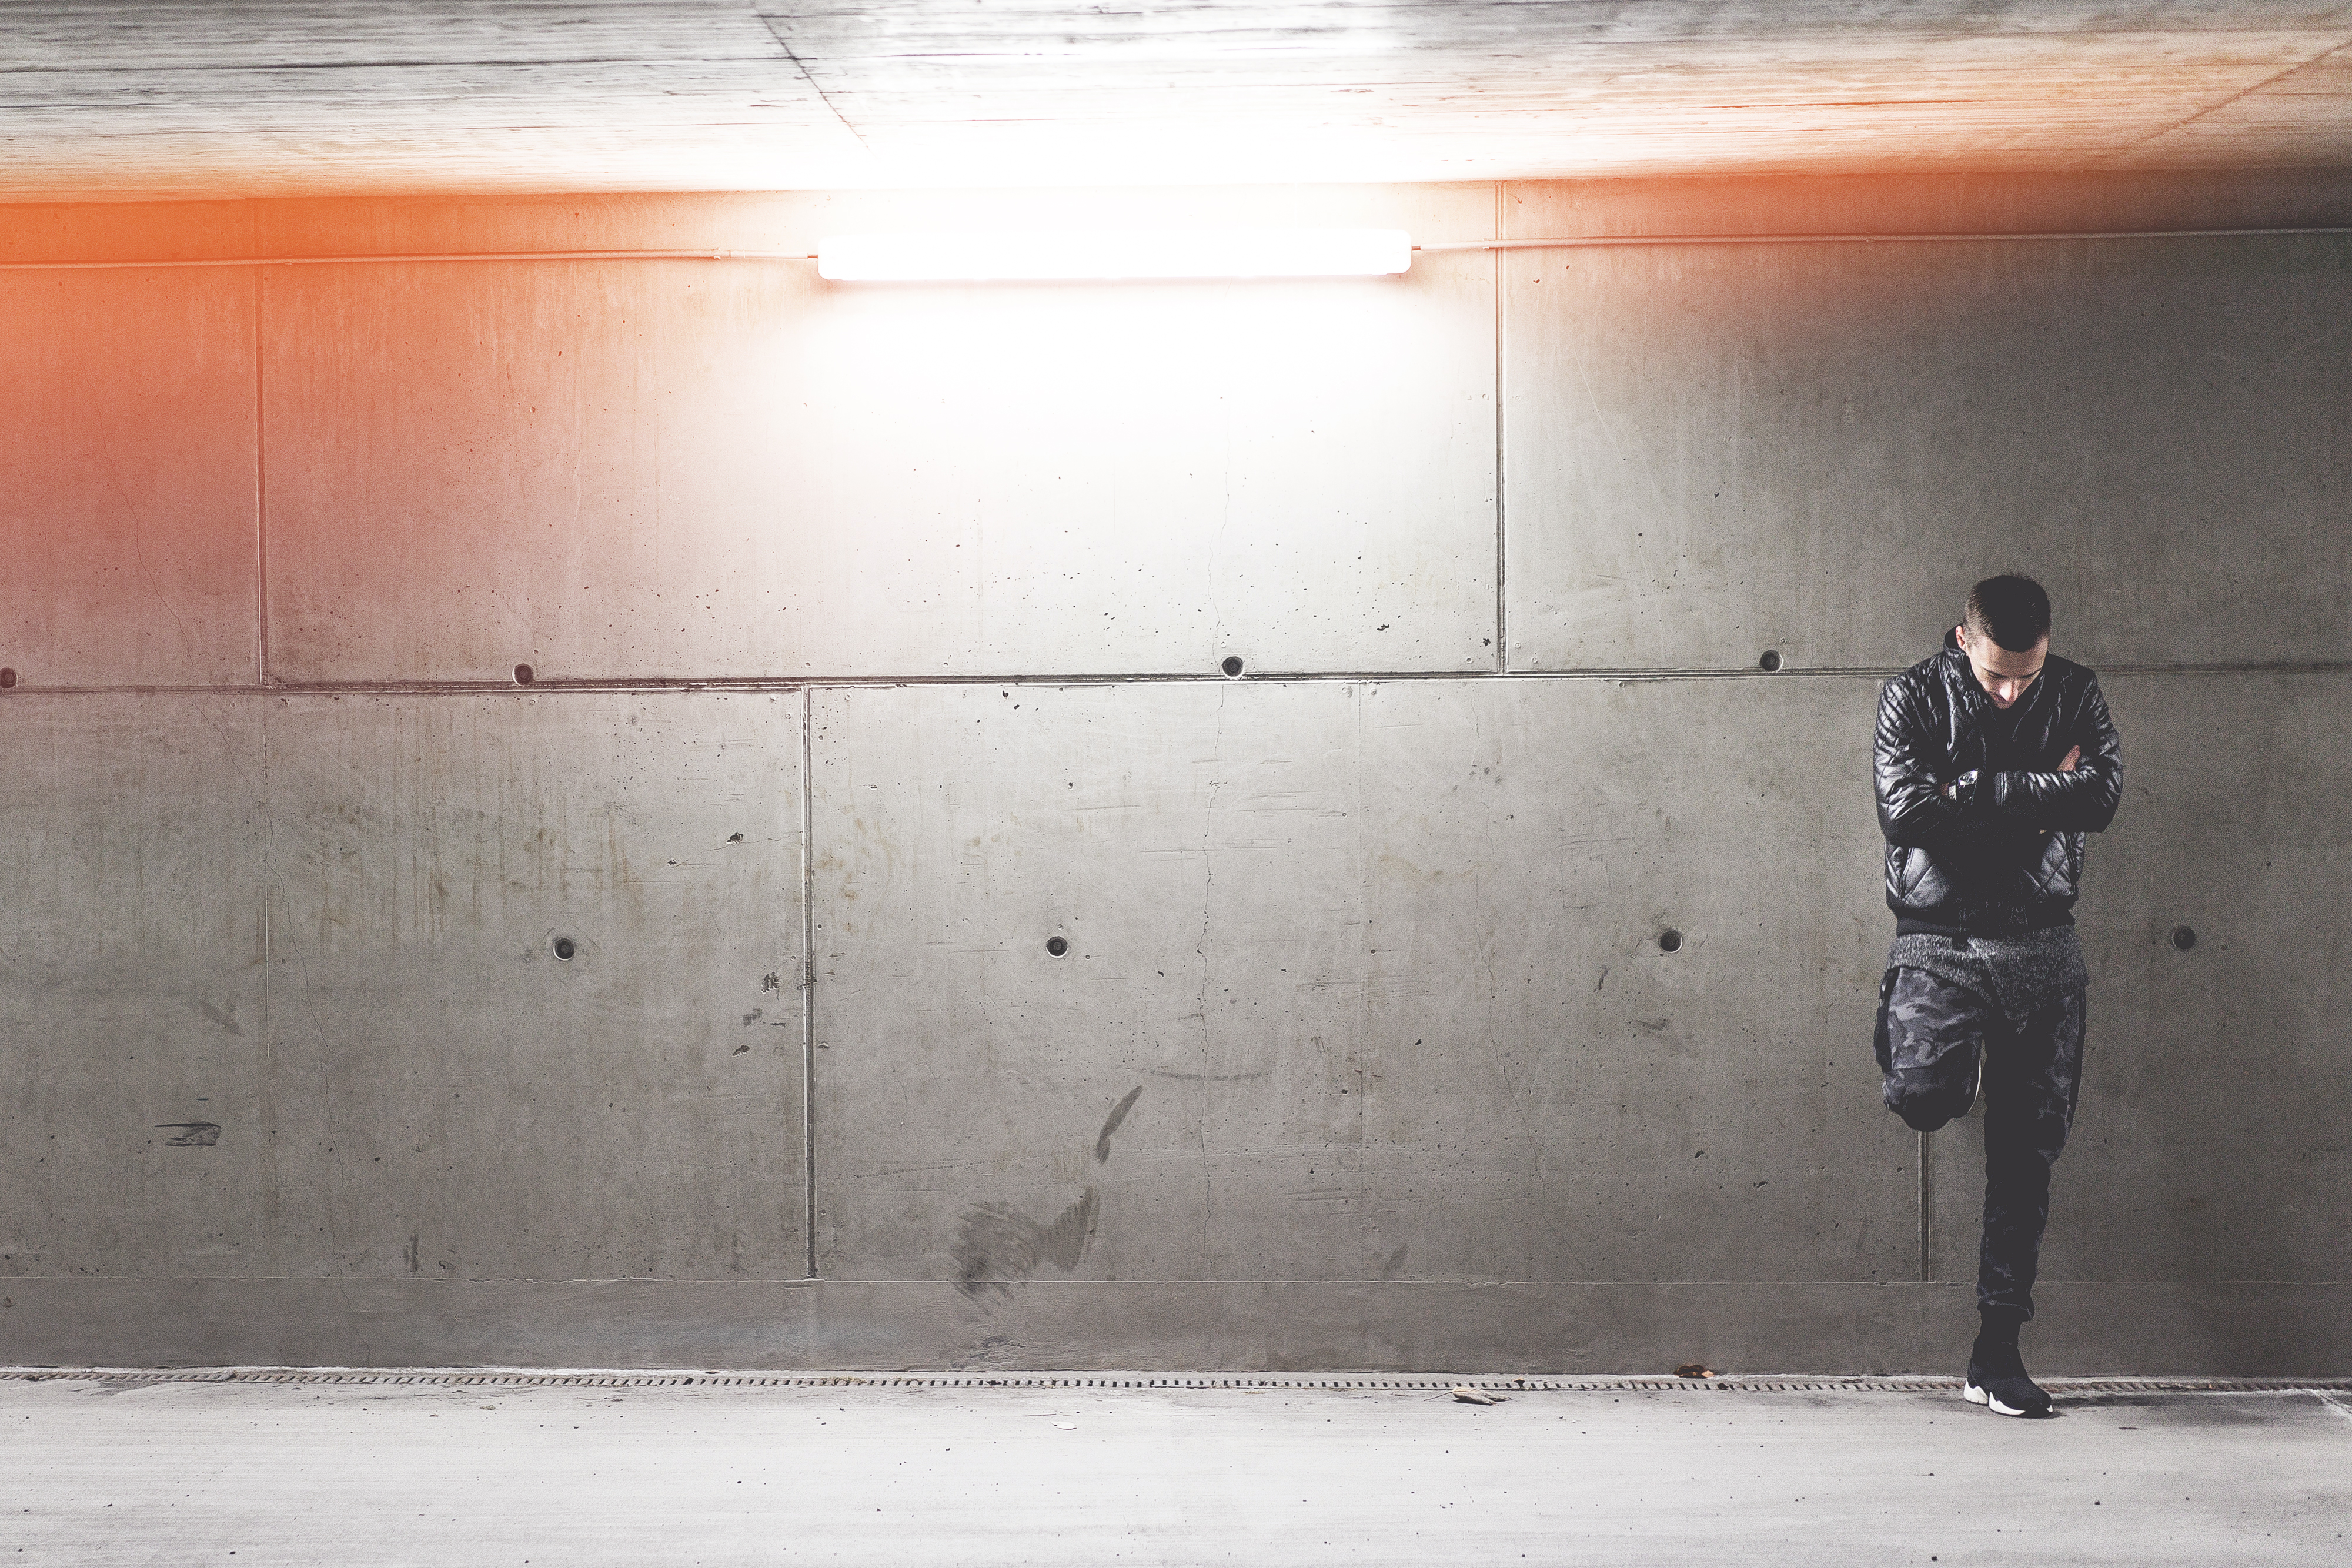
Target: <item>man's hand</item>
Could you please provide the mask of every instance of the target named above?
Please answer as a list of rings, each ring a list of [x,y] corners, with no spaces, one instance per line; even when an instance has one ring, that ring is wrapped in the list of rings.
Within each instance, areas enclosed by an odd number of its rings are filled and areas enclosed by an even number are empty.
[[[2082,748],[2078,745],[2072,747],[2058,765],[2058,771],[2074,771],[2080,758]],[[1938,787],[1938,794],[1944,799],[1949,800],[1957,799],[1957,780],[1947,782]]]
[[[2081,747],[2077,745],[2073,747],[2061,761],[2057,770],[2063,772],[2074,771],[2081,755]],[[2044,831],[2043,837],[2045,841],[2055,836],[2054,831]]]

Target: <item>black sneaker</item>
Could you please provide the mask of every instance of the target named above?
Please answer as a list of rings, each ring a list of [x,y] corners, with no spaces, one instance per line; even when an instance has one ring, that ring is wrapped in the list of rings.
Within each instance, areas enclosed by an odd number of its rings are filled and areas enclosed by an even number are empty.
[[[2015,1343],[1990,1342],[1980,1337],[1972,1347],[1963,1396],[1971,1403],[1988,1406],[1994,1413],[2011,1416],[2043,1417],[2052,1415],[2052,1401],[2048,1394],[2032,1381],[2023,1367],[2021,1354]]]

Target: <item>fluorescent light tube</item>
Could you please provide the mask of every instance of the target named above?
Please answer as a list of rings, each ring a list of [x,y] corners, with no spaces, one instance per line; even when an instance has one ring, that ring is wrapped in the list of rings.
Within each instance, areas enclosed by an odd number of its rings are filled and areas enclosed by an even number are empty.
[[[846,281],[1097,280],[1391,276],[1407,271],[1412,250],[1410,235],[1400,229],[1273,229],[919,233],[829,236],[818,243],[818,272],[827,279]]]

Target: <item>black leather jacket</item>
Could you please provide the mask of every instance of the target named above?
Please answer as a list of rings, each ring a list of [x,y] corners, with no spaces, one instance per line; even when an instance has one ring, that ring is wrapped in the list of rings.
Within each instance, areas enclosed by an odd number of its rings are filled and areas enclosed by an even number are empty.
[[[1878,819],[1886,842],[1885,898],[1902,930],[1958,931],[1995,935],[2068,924],[2080,887],[2086,832],[2105,830],[2119,803],[2122,774],[2117,736],[2093,671],[2061,658],[2047,657],[2042,674],[2009,710],[1996,709],[1948,631],[1944,651],[1888,681],[1882,691],[1876,727],[1874,768]],[[2072,772],[2057,770],[2066,752],[2078,745],[2082,754]],[[1954,799],[1941,794],[1946,784],[1957,784]]]

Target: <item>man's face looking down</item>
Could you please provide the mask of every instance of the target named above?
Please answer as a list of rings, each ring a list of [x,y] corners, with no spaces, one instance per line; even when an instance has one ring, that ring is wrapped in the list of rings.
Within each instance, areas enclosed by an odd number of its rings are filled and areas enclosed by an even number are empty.
[[[2021,697],[2041,673],[2047,655],[2048,641],[2046,636],[2027,651],[2013,651],[2001,647],[1989,636],[1973,633],[1964,622],[1956,629],[1958,643],[1967,654],[1974,677],[1998,709],[2007,709]]]

